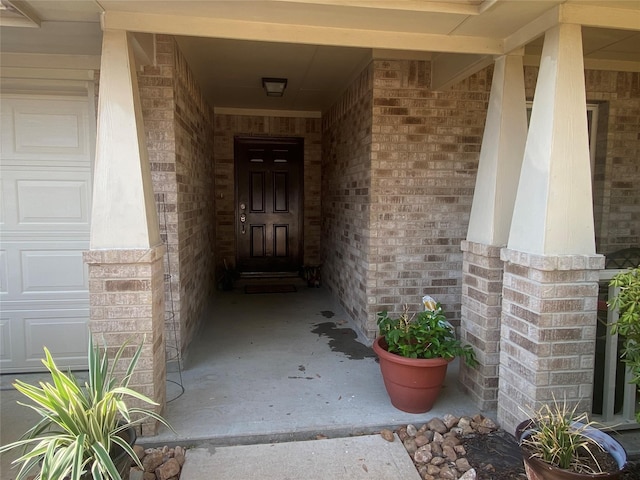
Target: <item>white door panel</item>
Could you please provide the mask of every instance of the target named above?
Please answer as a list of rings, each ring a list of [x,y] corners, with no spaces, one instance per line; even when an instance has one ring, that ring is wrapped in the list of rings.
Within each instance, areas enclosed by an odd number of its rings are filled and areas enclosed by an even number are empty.
[[[40,360],[43,356],[43,346],[47,346],[61,366],[85,368],[88,331],[89,301],[87,268],[82,259],[82,252],[89,248],[91,185],[91,160],[88,98],[44,95],[3,95],[1,117],[0,212],[2,243],[0,253],[0,373],[44,370]]]

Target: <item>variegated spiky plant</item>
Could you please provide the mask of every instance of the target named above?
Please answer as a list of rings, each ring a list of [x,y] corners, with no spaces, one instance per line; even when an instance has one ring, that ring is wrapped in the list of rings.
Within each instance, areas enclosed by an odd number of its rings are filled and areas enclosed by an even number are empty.
[[[51,375],[52,383],[41,382],[36,386],[17,380],[13,386],[33,403],[18,403],[32,409],[41,416],[40,421],[23,435],[21,439],[0,448],[0,454],[21,446],[25,452],[12,463],[22,465],[15,480],[25,480],[33,470],[37,470],[34,480],[59,480],[65,478],[80,480],[84,474],[96,480],[120,480],[120,475],[110,455],[117,445],[141,467],[139,459],[122,435],[126,429],[149,418],[154,419],[171,428],[161,416],[147,408],[128,407],[125,400],[129,398],[138,400],[152,406],[158,403],[128,387],[142,350],[142,344],[138,347],[123,377],[119,382],[114,368],[120,359],[127,344],[121,345],[110,366],[106,348],[100,349],[90,338],[88,353],[88,381],[82,385],[71,372],[62,372],[57,366],[48,349],[44,348],[45,356],[42,362]]]

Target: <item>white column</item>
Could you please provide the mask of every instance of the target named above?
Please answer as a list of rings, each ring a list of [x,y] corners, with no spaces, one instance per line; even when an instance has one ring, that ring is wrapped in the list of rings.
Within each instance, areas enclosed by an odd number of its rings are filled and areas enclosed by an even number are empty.
[[[160,245],[160,238],[142,117],[133,52],[128,32],[106,29],[103,33],[103,44],[101,62],[97,137],[90,245],[91,250],[106,249],[129,249],[147,248]]]
[[[508,243],[509,250],[540,254],[595,254],[595,245],[588,136],[581,27],[577,25],[561,24],[546,32],[523,163]]]
[[[522,55],[506,55],[496,59],[477,177],[467,237],[468,241],[495,246],[503,246],[507,243],[527,134],[526,103]]]

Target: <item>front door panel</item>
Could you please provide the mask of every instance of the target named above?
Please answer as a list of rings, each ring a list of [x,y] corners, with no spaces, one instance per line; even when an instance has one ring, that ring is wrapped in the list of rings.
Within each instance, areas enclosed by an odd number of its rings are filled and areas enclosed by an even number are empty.
[[[302,194],[303,146],[301,139],[270,139],[236,138],[235,145],[237,188],[236,205],[236,234],[238,250],[237,267],[240,272],[288,272],[297,271],[301,265],[302,239]]]

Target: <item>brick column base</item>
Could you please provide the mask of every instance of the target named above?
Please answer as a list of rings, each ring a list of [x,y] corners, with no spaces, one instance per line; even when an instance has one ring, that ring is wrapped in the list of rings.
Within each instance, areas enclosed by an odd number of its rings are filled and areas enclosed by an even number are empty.
[[[599,270],[604,269],[604,257],[600,255],[538,255],[503,249],[500,256],[504,262],[499,392],[498,397],[498,421],[505,430],[513,432],[518,423],[529,416],[527,412],[553,400],[566,401],[570,406],[578,405],[579,411],[591,411],[595,350],[597,303]]]
[[[474,348],[479,364],[476,368],[471,368],[464,364],[461,365],[459,379],[463,387],[481,410],[493,410],[497,408],[498,396],[498,376],[500,337],[500,328],[503,264],[500,258],[500,247],[467,241],[463,241],[461,247],[463,254],[462,301],[461,314],[461,337],[464,343],[471,344]]]
[[[159,413],[163,412],[166,402],[166,373],[164,327],[164,275],[163,265],[164,245],[148,249],[96,250],[84,252],[84,260],[89,266],[90,320],[89,326],[95,342],[104,343],[115,352],[124,342],[129,341],[131,348],[125,352],[123,365],[127,364],[139,344],[144,341],[143,349],[137,367],[130,384],[131,388],[150,397],[159,404],[154,410]],[[141,424],[138,434],[143,436],[156,435],[158,426],[156,421]]]

